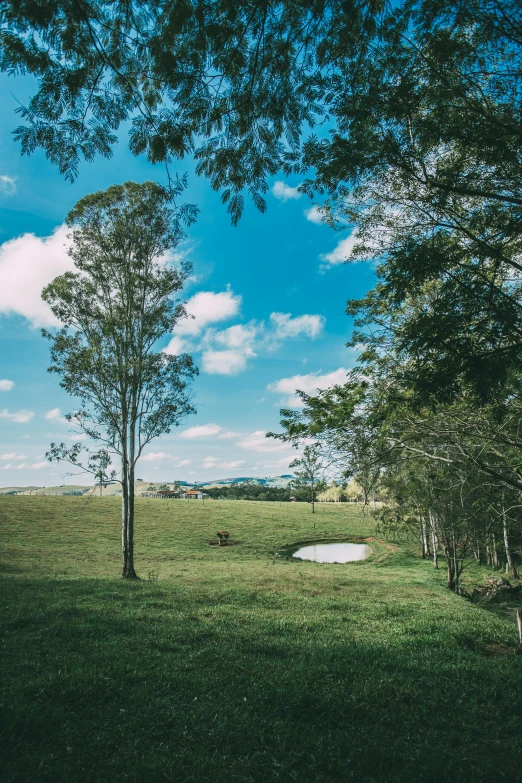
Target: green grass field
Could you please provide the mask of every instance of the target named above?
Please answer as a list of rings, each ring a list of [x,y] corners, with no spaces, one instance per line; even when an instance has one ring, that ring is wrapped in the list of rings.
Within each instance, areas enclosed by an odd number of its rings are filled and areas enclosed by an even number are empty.
[[[0,499],[1,628],[0,779],[7,781],[303,781],[516,781],[522,779],[522,658],[512,654],[518,638],[512,619],[451,594],[444,586],[444,570],[437,572],[404,542],[373,543],[375,555],[368,561],[342,566],[283,560],[274,554],[283,544],[333,537],[366,537],[374,534],[372,518],[344,505],[321,506],[314,518],[306,504],[138,500],[137,504],[136,565],[142,581],[128,583],[119,578],[119,502],[115,499],[52,497],[4,497]],[[217,529],[230,529],[234,545],[220,548],[208,546]]]

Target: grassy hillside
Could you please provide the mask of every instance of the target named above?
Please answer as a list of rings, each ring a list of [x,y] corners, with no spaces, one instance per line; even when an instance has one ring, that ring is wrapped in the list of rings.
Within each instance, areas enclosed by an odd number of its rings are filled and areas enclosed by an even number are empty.
[[[373,535],[371,519],[344,505],[323,506],[313,518],[307,504],[137,501],[137,570],[144,580],[128,584],[119,578],[119,503],[116,498],[0,497],[1,637],[1,702],[0,766],[5,781],[310,781],[372,781],[519,780],[522,751],[522,658],[513,655],[517,632],[511,620],[447,592],[443,576],[401,542],[373,542],[375,555],[364,563],[329,565],[284,560],[273,555],[281,545],[316,538]],[[207,545],[222,527],[231,531],[233,546],[219,548]]]

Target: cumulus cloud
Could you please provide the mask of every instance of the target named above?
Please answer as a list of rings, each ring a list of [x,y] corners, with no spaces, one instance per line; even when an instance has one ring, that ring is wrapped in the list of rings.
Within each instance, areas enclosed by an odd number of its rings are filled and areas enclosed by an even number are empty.
[[[26,463],[21,463],[17,465],[10,463],[7,464],[0,469],[4,470],[25,470],[34,469],[38,470],[45,467],[49,467],[49,462],[45,461],[30,464]]]
[[[0,391],[8,391],[12,390],[15,385],[15,383],[11,380],[5,379],[1,379],[0,382]]]
[[[204,351],[202,358],[203,366],[203,370],[209,374],[233,375],[245,369],[247,362],[247,356],[239,351],[227,350],[221,351],[217,350]]]
[[[358,234],[357,229],[354,229],[349,236],[339,241],[336,247],[330,253],[322,254],[320,255],[320,259],[325,262],[325,266],[332,266],[344,263],[352,253],[354,247],[358,240]]]
[[[273,312],[270,316],[270,321],[273,328],[276,339],[296,338],[302,335],[307,336],[313,339],[321,333],[324,327],[325,319],[322,315],[313,315],[307,314],[293,318],[289,313],[283,313]]]
[[[0,175],[0,192],[8,196],[14,195],[16,191],[16,179],[8,175]]]
[[[248,357],[244,354],[237,351],[205,351],[203,355],[203,370],[211,375],[233,375],[245,369]]]
[[[216,468],[228,470],[233,470],[238,468],[245,464],[244,460],[227,461],[223,461],[216,457],[207,457],[203,460],[201,468],[205,469],[209,469]]]
[[[314,395],[317,391],[345,383],[348,370],[342,367],[337,370],[326,374],[312,373],[305,375],[297,375],[287,378],[280,379],[279,381],[269,384],[267,388],[272,392],[288,395],[279,402],[286,407],[302,407],[302,403],[299,397],[295,393],[297,389],[305,392],[310,395]]]
[[[279,200],[285,202],[289,200],[296,200],[300,198],[302,194],[299,192],[297,187],[292,187],[282,181],[276,181],[272,188],[272,192],[275,197]]]
[[[0,458],[2,460],[19,460],[26,459],[26,455],[22,454],[17,454],[16,452],[12,452],[10,453],[6,453],[1,455]]]
[[[8,315],[17,314],[23,316],[35,327],[44,327],[55,326],[59,324],[48,306],[41,298],[41,290],[57,276],[74,269],[72,260],[67,253],[67,228],[61,225],[51,236],[42,238],[30,233],[3,243],[0,247],[0,313]]]
[[[305,210],[304,209],[304,214],[307,220],[315,224],[323,224],[323,215],[318,206],[315,205]]]
[[[235,294],[228,288],[226,291],[218,293],[210,291],[199,292],[187,301],[186,310],[190,317],[182,321],[177,325],[175,330],[177,335],[198,335],[208,325],[226,320],[237,315],[241,304],[241,296]]]
[[[160,451],[158,452],[151,452],[141,457],[141,461],[155,461],[173,458],[174,455]]]
[[[182,353],[186,352],[188,347],[181,337],[173,336],[166,347],[163,350],[163,352],[169,355],[179,356]]]
[[[0,411],[0,418],[6,419],[15,423],[27,423],[34,417],[34,412],[26,410],[21,410],[17,412],[11,412],[6,408]]]
[[[178,355],[184,351],[198,350],[197,338],[201,337],[202,332],[210,325],[230,319],[238,314],[241,304],[241,296],[235,294],[228,288],[223,292],[202,291],[196,294],[187,301],[186,308],[189,317],[179,322],[168,345],[163,349],[165,353],[172,355]]]
[[[232,375],[245,369],[248,359],[257,356],[254,347],[260,328],[252,322],[245,325],[237,324],[221,331],[208,330],[204,338],[204,343],[212,347],[204,351],[202,358],[203,370],[210,374],[219,374]]]
[[[44,418],[53,422],[68,425],[72,424],[67,419],[60,414],[60,409],[57,407],[50,410],[45,414]]]
[[[233,375],[245,370],[249,359],[255,358],[260,347],[264,346],[272,346],[279,341],[304,336],[312,338],[318,337],[324,328],[325,318],[320,315],[310,314],[294,317],[289,313],[274,312],[270,316],[270,323],[269,327],[262,323],[237,324],[220,331],[208,330],[201,342],[206,346],[202,358],[202,369],[209,374]]]
[[[216,424],[210,423],[210,424],[194,426],[180,433],[180,437],[190,439],[216,436],[222,431],[222,427]]]
[[[189,465],[190,464],[190,460],[189,459],[185,459],[183,460],[179,460],[174,463],[173,462],[173,467],[177,468]]]
[[[266,431],[261,430],[257,430],[244,437],[236,443],[240,448],[257,452],[278,452],[289,451],[293,448],[289,444],[283,443],[281,441],[270,438],[266,438]]]
[[[249,360],[255,358],[260,348],[264,347],[273,348],[276,343],[284,339],[306,336],[314,338],[320,334],[324,327],[325,320],[323,316],[311,314],[294,317],[289,313],[271,313],[269,325],[253,320],[247,323],[237,323],[223,329],[216,328],[214,324],[238,315],[241,303],[241,297],[234,294],[229,288],[224,292],[199,292],[187,302],[187,310],[193,317],[182,322],[176,327],[169,343],[163,350],[166,354],[177,355],[185,351],[201,353],[201,369],[208,374],[234,375],[246,369]]]

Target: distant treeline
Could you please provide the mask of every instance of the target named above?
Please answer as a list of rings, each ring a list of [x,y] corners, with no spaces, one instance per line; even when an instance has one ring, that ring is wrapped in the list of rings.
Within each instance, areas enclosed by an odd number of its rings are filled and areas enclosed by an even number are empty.
[[[268,487],[256,482],[244,482],[236,484],[209,488],[205,488],[205,492],[213,499],[244,500],[270,501],[289,502],[291,497],[295,497],[296,500],[300,500],[297,493],[289,487],[285,488],[279,487]]]

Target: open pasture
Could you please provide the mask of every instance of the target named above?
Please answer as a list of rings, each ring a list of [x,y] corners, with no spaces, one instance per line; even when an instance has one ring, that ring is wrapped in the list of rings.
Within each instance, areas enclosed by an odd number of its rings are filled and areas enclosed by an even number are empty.
[[[319,781],[369,781],[520,780],[522,751],[522,658],[513,655],[517,632],[511,621],[446,590],[443,570],[437,572],[404,542],[371,543],[375,553],[369,560],[341,566],[280,559],[273,553],[286,544],[332,537],[364,538],[374,534],[372,518],[345,504],[321,506],[313,517],[309,505],[235,502],[136,501],[136,564],[141,581],[120,579],[119,503],[116,498],[0,497],[1,630],[0,767],[5,781]],[[230,531],[233,546],[208,546],[222,528]]]

